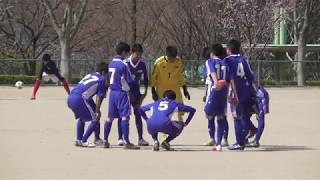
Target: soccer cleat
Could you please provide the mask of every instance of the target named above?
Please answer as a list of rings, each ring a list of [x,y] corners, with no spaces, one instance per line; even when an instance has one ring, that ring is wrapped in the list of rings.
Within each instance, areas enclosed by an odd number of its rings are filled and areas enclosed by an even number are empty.
[[[81,147],[81,141],[80,140],[76,140],[75,145],[75,146],[80,147]]]
[[[94,142],[95,145],[98,146],[104,145],[104,140],[100,139],[96,139]]]
[[[170,145],[167,141],[163,141],[161,144],[161,147],[168,151],[174,151],[174,149],[170,147]]]
[[[104,143],[104,148],[110,148],[110,143],[106,141]]]
[[[142,140],[141,138],[138,142],[138,146],[147,146],[150,144],[142,138]]]
[[[123,146],[125,143],[123,139],[119,139],[118,142],[118,144],[119,146]]]
[[[159,142],[157,141],[155,141],[153,147],[153,151],[159,151],[160,147]]]
[[[260,145],[258,142],[254,141],[251,142],[246,145],[246,147],[251,148],[258,148]]]
[[[230,146],[227,148],[230,150],[244,150],[245,146],[242,146],[238,144],[234,144]]]
[[[221,145],[221,146],[225,147],[229,146],[228,140],[225,138],[223,138]]]
[[[138,146],[133,145],[135,144],[128,143],[124,145],[124,149],[137,150],[141,148]]]
[[[210,141],[204,144],[204,146],[214,146],[216,143],[214,139],[211,139]]]
[[[222,146],[220,145],[216,145],[218,146],[214,146],[212,149],[212,151],[222,151]]]
[[[29,99],[31,100],[35,100],[36,98],[37,97],[33,96]]]
[[[248,134],[246,138],[248,139],[253,137],[256,133],[257,132],[257,128],[253,128],[255,129],[250,129]]]
[[[95,144],[93,143],[85,142],[81,142],[81,147],[83,147],[94,148],[95,146]]]

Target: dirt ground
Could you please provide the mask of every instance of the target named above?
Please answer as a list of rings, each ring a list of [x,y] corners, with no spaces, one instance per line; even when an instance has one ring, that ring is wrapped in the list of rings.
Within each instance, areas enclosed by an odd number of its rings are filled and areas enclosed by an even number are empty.
[[[19,90],[13,87],[0,87],[0,178],[91,178],[155,178],[159,179],[188,178],[196,179],[203,178],[217,179],[226,178],[246,179],[250,178],[259,179],[263,178],[300,179],[312,178],[320,180],[320,88],[269,88],[271,99],[271,113],[266,118],[266,127],[261,142],[262,146],[257,149],[249,149],[239,152],[231,152],[224,148],[222,152],[214,152],[201,144],[208,140],[207,125],[203,112],[202,96],[204,90],[200,88],[190,88],[191,100],[185,102],[190,105],[196,107],[197,111],[194,119],[181,135],[171,143],[177,151],[169,152],[164,151],[153,152],[150,146],[137,151],[125,150],[116,145],[117,139],[116,123],[113,124],[112,131],[109,138],[112,145],[111,149],[96,148],[92,149],[74,147],[76,122],[71,111],[66,106],[66,94],[62,87],[40,87],[37,101],[28,100],[32,90],[30,86]],[[130,122],[130,135],[132,143],[137,143],[137,134],[133,117]],[[233,124],[229,115],[228,119],[230,128],[229,142],[234,142]],[[102,123],[106,116],[107,100],[103,102],[102,112]],[[151,138],[145,131],[144,136],[151,143]],[[150,93],[144,103],[151,102]],[[101,128],[101,138],[103,132]]]

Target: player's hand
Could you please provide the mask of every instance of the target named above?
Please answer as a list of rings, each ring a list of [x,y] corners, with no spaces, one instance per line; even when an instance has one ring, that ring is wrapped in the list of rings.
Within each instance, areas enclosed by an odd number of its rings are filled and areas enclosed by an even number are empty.
[[[152,93],[152,98],[155,102],[156,101],[158,100],[158,96],[156,92],[156,90],[153,86],[151,89]]]
[[[98,110],[96,112],[96,118],[99,122],[101,117],[101,112],[102,111]]]

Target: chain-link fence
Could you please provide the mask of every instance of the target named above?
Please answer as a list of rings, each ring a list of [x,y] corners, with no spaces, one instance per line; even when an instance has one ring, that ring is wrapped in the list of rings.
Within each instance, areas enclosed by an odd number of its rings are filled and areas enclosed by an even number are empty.
[[[297,62],[293,62],[286,60],[251,60],[250,63],[255,74],[258,82],[262,84],[273,85],[296,85],[296,68]],[[24,76],[33,77],[33,78],[37,76],[40,69],[40,61],[32,59],[2,59],[0,62],[0,78],[18,76],[20,78]],[[183,60],[185,78],[186,78],[188,84],[193,85],[202,85],[203,83],[205,66],[205,61],[201,60]],[[76,83],[83,76],[95,70],[97,61],[86,59],[84,60],[70,60],[70,73],[73,79],[72,83]],[[305,80],[306,78],[307,85],[320,85],[320,61],[312,60],[303,61]],[[145,60],[150,76],[153,68],[154,61],[150,60]],[[61,61],[54,61],[59,65]],[[4,84],[2,80],[0,79],[0,84]]]

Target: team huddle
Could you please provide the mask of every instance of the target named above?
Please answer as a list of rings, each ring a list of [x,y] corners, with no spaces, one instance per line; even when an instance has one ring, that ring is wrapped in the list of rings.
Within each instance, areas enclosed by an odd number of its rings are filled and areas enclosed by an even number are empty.
[[[183,73],[183,67],[181,59],[177,57],[177,48],[169,45],[166,49],[166,55],[159,58],[155,61],[151,78],[151,91],[154,102],[145,106],[141,105],[148,92],[149,81],[147,69],[142,57],[143,49],[140,44],[134,44],[131,49],[127,43],[121,42],[116,47],[116,55],[108,64],[103,62],[98,65],[96,71],[85,76],[70,93],[66,81],[57,71],[53,73],[43,71],[36,82],[31,99],[35,99],[35,95],[40,83],[43,73],[55,75],[62,82],[69,95],[67,102],[68,106],[73,112],[77,121],[76,131],[77,135],[75,145],[81,147],[89,147],[102,146],[106,148],[112,147],[109,142],[109,135],[112,128],[113,119],[117,119],[118,131],[118,144],[126,149],[140,149],[140,146],[148,146],[149,144],[143,137],[143,125],[142,118],[146,121],[148,134],[153,138],[153,150],[158,151],[162,148],[169,151],[174,150],[169,143],[180,135],[184,128],[189,125],[194,116],[196,110],[183,102],[181,87],[185,97],[190,100],[190,95],[187,89]],[[225,50],[221,44],[215,44],[211,47],[205,49],[204,54],[206,58],[206,94],[204,98],[204,112],[208,120],[208,125],[210,141],[204,145],[213,146],[213,151],[221,151],[223,146],[228,146],[228,150],[242,150],[246,147],[259,147],[259,142],[264,129],[265,114],[269,113],[269,96],[266,90],[261,86],[256,86],[254,75],[246,58],[240,55],[241,43],[236,40],[230,40]],[[229,128],[227,118],[227,107],[229,103],[234,120],[236,143],[229,147],[228,141],[228,134]],[[131,114],[131,109],[133,109],[138,135],[138,141],[137,145],[132,144],[129,137],[129,121]],[[103,140],[100,136],[100,130],[101,104],[105,97],[108,101],[108,114],[103,126]],[[250,119],[255,113],[258,121],[257,129]],[[89,143],[88,139],[94,133],[94,143]],[[140,84],[144,84],[144,92],[140,93]],[[85,122],[91,123],[85,130]],[[109,96],[106,98],[107,90],[109,90]],[[172,117],[176,112],[177,118]],[[187,118],[183,118],[187,112]],[[215,124],[217,118],[217,129]],[[253,138],[252,142],[248,138]]]

